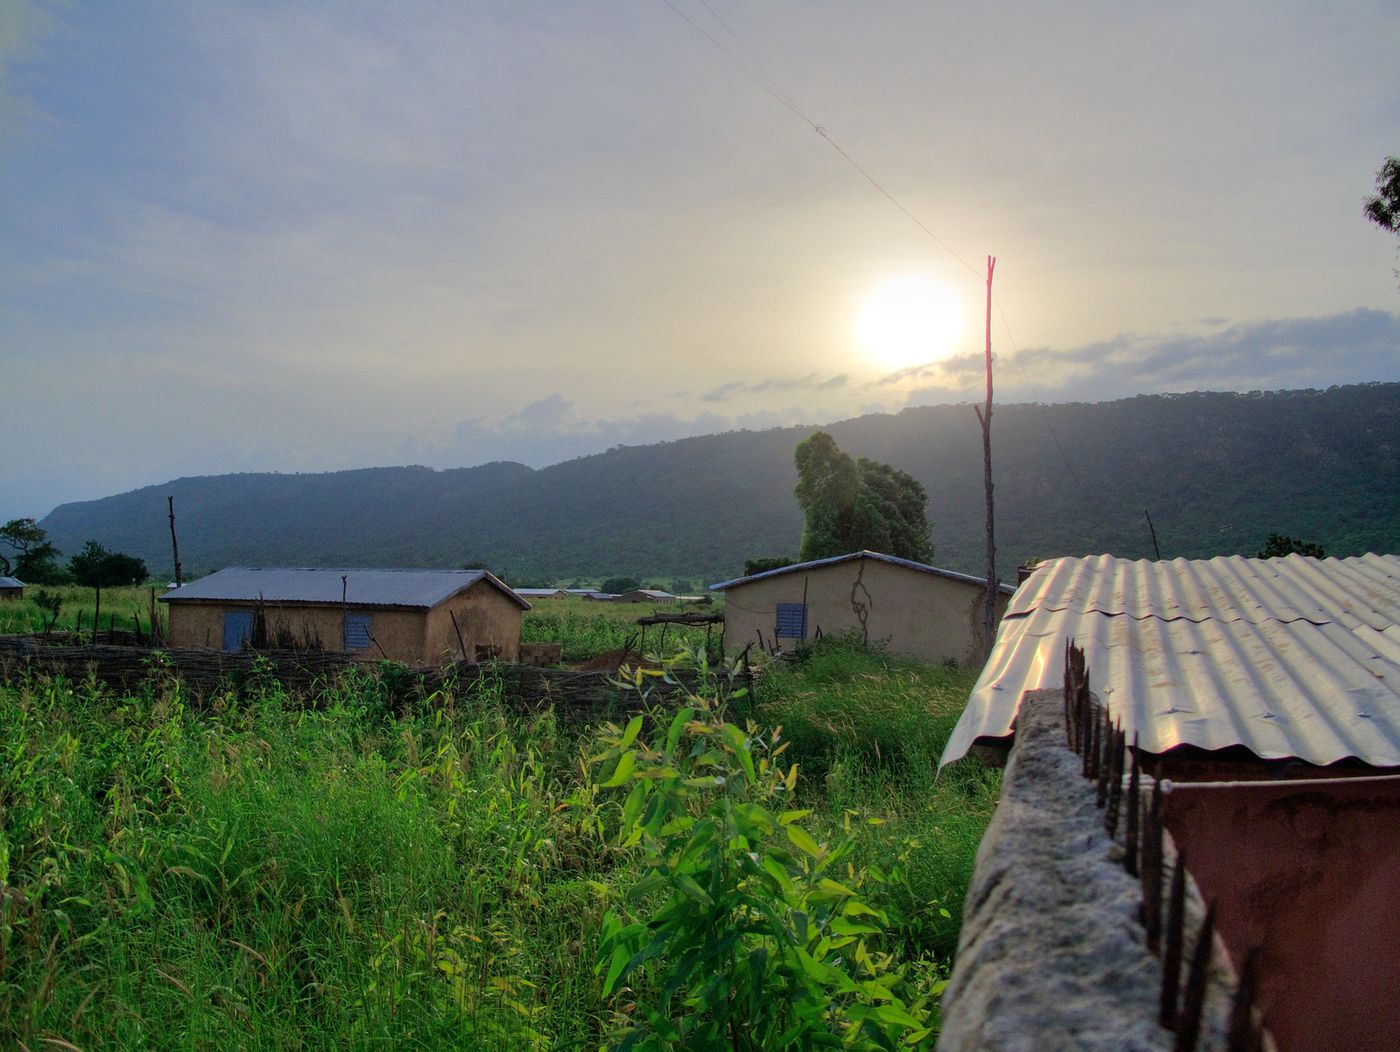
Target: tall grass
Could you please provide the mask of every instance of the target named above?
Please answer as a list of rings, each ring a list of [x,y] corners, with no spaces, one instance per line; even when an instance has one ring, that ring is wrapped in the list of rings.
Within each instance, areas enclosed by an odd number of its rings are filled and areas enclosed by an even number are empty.
[[[949,960],[956,948],[962,899],[969,883],[977,846],[995,808],[1001,773],[966,759],[938,773],[937,762],[975,681],[977,670],[925,665],[892,657],[845,640],[827,639],[812,646],[793,664],[779,664],[764,677],[752,713],[762,726],[780,726],[803,773],[800,791],[806,805],[820,810],[831,824],[849,824],[857,833],[859,858],[888,871],[898,889],[898,911],[911,944]]]
[[[0,599],[0,634],[41,632],[53,620],[52,615],[41,607],[35,598],[42,592],[59,598],[61,606],[54,631],[73,630],[80,618],[84,632],[92,632],[96,610],[94,589],[74,585],[26,585],[24,598]],[[101,598],[100,627],[104,632],[109,625],[119,631],[132,631],[138,618],[142,634],[150,633],[150,586],[103,588]],[[158,607],[158,615],[163,623],[167,620],[163,607]],[[161,594],[162,588],[157,587],[156,594]]]
[[[538,600],[523,617],[521,642],[558,642],[563,644],[563,660],[567,662],[583,661],[605,652],[644,646],[647,653],[669,658],[687,649],[694,650],[704,647],[708,637],[712,647],[718,647],[722,626],[716,626],[708,635],[705,627],[673,626],[647,626],[644,641],[636,620],[656,612],[655,604],[599,602],[578,598]]]
[[[168,677],[124,696],[92,684],[35,678],[0,690],[0,1047],[72,1045],[244,1047],[596,1047],[607,1040],[615,1011],[594,968],[602,920],[639,878],[634,860],[613,845],[619,806],[583,774],[591,732],[505,709],[490,678],[397,717],[366,684],[348,681],[313,711],[272,685],[194,702]],[[971,855],[995,790],[995,779],[974,771],[934,780],[937,731],[910,745],[915,709],[944,720],[969,677],[914,668],[852,651],[772,673],[752,706],[758,720],[781,720],[803,772],[798,792],[827,828],[852,827],[863,863],[885,870],[905,956],[947,961]]]

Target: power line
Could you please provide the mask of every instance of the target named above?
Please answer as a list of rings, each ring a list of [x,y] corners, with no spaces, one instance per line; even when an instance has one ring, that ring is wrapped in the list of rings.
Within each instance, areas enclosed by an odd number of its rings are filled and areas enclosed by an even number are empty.
[[[954,259],[980,280],[981,273],[942,239],[845,150],[830,134],[825,127],[816,122],[763,66],[758,57],[706,0],[698,1],[749,59],[744,59],[692,19],[671,0],[661,0],[665,5],[724,54],[759,87],[805,123],[822,138],[881,195]],[[993,297],[1007,339],[1018,368],[1036,400],[1048,432],[1070,476],[1083,497],[1088,500],[1088,494],[1073,467],[1051,423],[1045,407],[1023,364],[1004,309],[999,298],[994,293]]]
[[[1074,469],[1050,421],[1047,408],[1024,366],[1017,346],[1011,332],[1004,308],[999,298],[993,293],[993,300],[996,305],[1008,342],[1011,346],[1014,359],[1026,385],[1030,388],[1049,434],[1069,474],[1080,494],[1085,500],[1089,500],[1089,495]]]

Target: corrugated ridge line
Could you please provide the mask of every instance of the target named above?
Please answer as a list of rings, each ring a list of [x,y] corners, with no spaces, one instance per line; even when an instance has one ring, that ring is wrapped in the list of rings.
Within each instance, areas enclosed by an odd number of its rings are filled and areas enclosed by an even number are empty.
[[[944,762],[964,754],[977,737],[1001,737],[1008,734],[1024,690],[1058,686],[1064,641],[1072,637],[1086,649],[1093,687],[1150,752],[1161,752],[1183,743],[1214,750],[1240,744],[1264,758],[1295,757],[1322,765],[1352,756],[1378,766],[1400,765],[1400,683],[1400,665],[1394,677],[1378,677],[1371,665],[1380,663],[1369,643],[1337,624],[1175,621],[1040,611],[1012,625],[974,689],[969,706],[949,742]]]
[[[1363,622],[1379,628],[1400,621],[1400,600],[1390,595],[1400,574],[1400,558],[1373,556],[1344,560],[1326,560],[1326,564],[1297,555],[1275,560],[1254,560],[1239,556],[1220,556],[1207,561],[1178,559],[1167,562],[1120,560],[1105,555],[1060,560],[1034,575],[1013,601],[1008,617],[1023,616],[1034,609],[1075,610],[1143,617],[1264,621],[1341,620],[1350,627]]]
[[[1392,626],[1383,631],[1378,631],[1368,626],[1362,625],[1352,631],[1362,642],[1374,649],[1378,661],[1393,664],[1400,668],[1400,626]]]
[[[1320,591],[1330,597],[1360,621],[1378,630],[1400,622],[1400,557],[1372,555],[1350,559],[1329,559],[1320,564],[1299,558],[1297,572]]]

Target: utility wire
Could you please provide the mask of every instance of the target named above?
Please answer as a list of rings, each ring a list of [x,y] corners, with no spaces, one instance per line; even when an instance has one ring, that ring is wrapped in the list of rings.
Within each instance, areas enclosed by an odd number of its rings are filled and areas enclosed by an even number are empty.
[[[727,57],[758,86],[816,132],[857,172],[879,193],[940,247],[976,277],[982,278],[982,273],[953,249],[858,162],[782,88],[781,84],[767,71],[752,50],[714,9],[707,0],[699,0],[701,5],[746,55],[747,61],[692,19],[671,0],[661,0],[664,4]],[[1048,432],[1075,486],[1086,500],[1090,497],[1073,467],[1051,423],[1045,406],[1022,361],[1000,298],[992,294],[1008,342],[1011,346],[1013,359],[1036,400]]]
[[[756,55],[706,0],[699,0],[702,5],[729,36],[747,55],[753,67],[774,90],[801,118],[814,127],[816,126],[796,102],[766,70]]]

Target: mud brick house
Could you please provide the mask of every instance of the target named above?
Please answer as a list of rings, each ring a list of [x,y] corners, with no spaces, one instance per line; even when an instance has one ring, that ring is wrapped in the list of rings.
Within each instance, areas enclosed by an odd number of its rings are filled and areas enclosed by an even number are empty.
[[[160,600],[169,606],[169,645],[239,650],[246,646],[303,648],[355,653],[414,665],[493,658],[514,662],[519,657],[521,618],[529,603],[485,570],[451,570],[231,567],[166,593]]]
[[[752,642],[770,650],[814,639],[819,635],[854,633],[870,643],[882,645],[892,653],[929,662],[975,663],[987,651],[982,629],[986,580],[871,551],[859,552],[787,566],[709,586],[725,595],[725,650],[733,654]],[[997,603],[1002,611],[1014,589],[1002,585]]]

